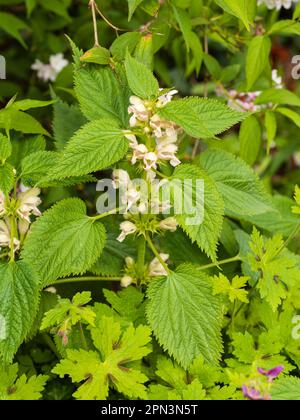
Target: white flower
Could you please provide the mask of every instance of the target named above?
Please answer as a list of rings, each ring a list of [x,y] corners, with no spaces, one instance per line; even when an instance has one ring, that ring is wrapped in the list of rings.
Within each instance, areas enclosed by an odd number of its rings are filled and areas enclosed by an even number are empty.
[[[165,276],[167,275],[167,271],[166,270],[161,263],[157,257],[153,259],[149,266],[149,275],[152,277],[161,276]],[[159,254],[161,259],[165,262],[168,260],[169,256],[170,255],[166,254],[160,253],[162,254]]]
[[[159,225],[160,229],[165,230],[172,231],[170,232],[175,232],[177,229],[178,224],[176,218],[174,217],[169,217],[165,219],[161,221],[160,221]]]
[[[158,157],[156,153],[152,152],[149,152],[145,154],[143,158],[144,167],[145,171],[150,171],[157,168],[157,163]]]
[[[127,138],[129,140],[129,144],[131,148],[135,148],[138,144],[136,137],[132,132],[128,130],[124,130],[124,133],[123,131],[125,138]]]
[[[273,70],[272,71],[272,79],[274,86],[274,88],[278,89],[282,89],[284,87],[282,79],[282,77],[278,75],[278,71],[279,70],[275,69]]]
[[[54,82],[56,79],[58,75],[62,70],[62,69],[68,65],[69,63],[64,57],[62,53],[59,53],[55,55],[51,55],[49,60],[50,62],[49,64],[45,64],[39,60],[37,59],[31,67],[31,69],[37,71],[37,75],[39,79],[43,80],[45,82],[50,81]]]
[[[143,144],[138,144],[137,146],[133,148],[133,154],[132,159],[131,161],[133,165],[136,164],[137,160],[143,160],[145,156],[148,152],[148,148]]]
[[[5,204],[5,196],[3,192],[1,190],[0,192],[0,217],[4,215],[6,213]]]
[[[156,106],[159,108],[163,107],[172,101],[174,95],[175,95],[179,92],[176,90],[172,90],[160,96],[158,99]]]
[[[178,148],[177,145],[168,143],[160,142],[157,146],[156,150],[157,152],[157,156],[159,160],[168,161],[170,161],[170,164],[174,167],[178,166],[181,162],[177,157],[176,154],[178,152]]]
[[[265,4],[268,8],[269,9],[275,9],[279,10],[283,7],[286,9],[290,9],[294,3],[298,3],[299,0],[258,0],[258,4],[259,6],[263,4]]]
[[[51,286],[43,290],[45,291],[52,294],[57,294],[57,290],[56,288],[52,286],[51,288]]]
[[[115,169],[113,172],[113,187],[116,189],[127,187],[130,183],[131,182],[130,179],[129,175],[127,172],[127,171],[120,169]]]
[[[126,236],[132,234],[136,232],[137,228],[135,224],[129,221],[125,221],[120,224],[121,233],[117,239],[119,242],[123,242],[125,240]]]
[[[129,276],[124,276],[121,280],[121,286],[125,288],[127,288],[131,283],[132,285],[133,279],[133,278]]]
[[[139,122],[147,122],[149,119],[151,115],[151,110],[149,110],[146,106],[147,102],[142,100],[142,99],[135,96],[131,96],[129,100],[131,105],[130,105],[128,109],[128,113],[132,115],[130,119],[130,125],[131,127],[135,127],[138,123]]]
[[[8,221],[0,220],[0,248],[5,247],[11,247],[11,238],[9,222]],[[14,251],[15,251],[19,248],[20,244],[20,241],[16,238],[15,237],[13,241],[14,247]]]
[[[41,190],[37,188],[33,188],[19,194],[18,197],[18,201],[19,205],[17,211],[17,213],[20,218],[25,220],[30,223],[30,215],[32,214],[36,216],[40,216],[42,214],[41,213],[38,208],[42,201],[39,197],[40,191]]]

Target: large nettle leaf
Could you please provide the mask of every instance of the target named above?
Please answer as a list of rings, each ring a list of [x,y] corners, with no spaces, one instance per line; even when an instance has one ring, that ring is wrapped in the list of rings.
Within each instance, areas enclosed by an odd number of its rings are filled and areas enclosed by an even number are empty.
[[[54,206],[43,214],[32,226],[30,233],[27,238],[25,244],[22,254],[23,258],[31,263],[41,275],[43,286],[52,282],[58,278],[73,274],[79,274],[83,273],[93,265],[102,252],[106,238],[105,226],[86,215],[86,206],[80,199],[73,198],[64,200]]]
[[[172,101],[164,107],[159,110],[159,115],[168,120],[172,121],[182,127],[186,132],[188,134],[196,138],[211,138],[227,130],[247,117],[246,113],[236,111],[216,100],[193,97],[189,97],[180,100]]]
[[[4,338],[0,336],[0,353],[5,363],[10,363],[19,347],[29,331],[33,322],[38,308],[40,280],[37,274],[29,264],[24,261],[17,261],[19,262],[0,263],[0,300],[1,330],[4,334]]]
[[[199,162],[202,167],[206,170],[209,175],[215,182],[224,199],[226,215],[247,220],[248,217],[274,211],[271,203],[271,199],[265,189],[255,172],[242,160],[229,153],[222,150],[210,149],[201,155]]]
[[[222,350],[221,333],[221,322],[222,314],[220,302],[213,294],[207,276],[202,272],[197,271],[197,267],[192,265],[182,265],[166,277],[151,281],[148,291],[149,302],[147,308],[147,317],[156,337],[161,345],[175,358],[178,363],[187,368],[197,356],[202,355],[208,363],[217,364]]]
[[[128,142],[122,131],[114,120],[104,119],[93,121],[85,125],[75,134],[62,152],[61,157],[55,169],[49,176],[55,179],[59,179],[74,176],[79,176],[88,174],[92,172],[104,169],[117,162],[124,157],[128,149]]]
[[[205,172],[195,165],[181,165],[175,169],[172,180],[176,181],[172,183],[174,189],[173,194],[173,204],[178,203],[178,198],[183,196],[182,200],[183,204],[182,208],[183,212],[176,215],[179,224],[188,235],[192,241],[197,243],[200,248],[212,259],[216,261],[216,255],[217,243],[221,233],[223,221],[224,205],[222,198],[213,180]],[[201,184],[198,188],[197,181],[203,181],[204,195],[201,194]]]
[[[125,126],[126,126],[129,118],[127,110],[130,96],[130,91],[126,83],[126,78],[119,74],[113,72],[110,68],[99,67],[95,68],[94,67],[84,68],[86,67],[77,69],[74,76],[75,86],[75,90],[82,112],[89,120],[93,120],[103,118],[108,118],[113,119]]]

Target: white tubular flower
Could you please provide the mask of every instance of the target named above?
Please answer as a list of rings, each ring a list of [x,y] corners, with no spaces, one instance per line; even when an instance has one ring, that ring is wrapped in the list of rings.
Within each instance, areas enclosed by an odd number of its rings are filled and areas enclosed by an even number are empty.
[[[147,146],[143,144],[139,144],[132,150],[134,150],[131,162],[132,162],[133,165],[136,164],[137,160],[142,160],[148,152]]]
[[[294,4],[298,3],[299,0],[258,0],[258,4],[259,6],[263,4],[265,4],[271,11],[271,9],[275,9],[280,10],[282,7],[286,9],[290,9],[293,5]]]
[[[57,290],[56,288],[52,286],[53,287],[49,287],[43,290],[45,291],[52,294],[57,294]]]
[[[125,262],[127,267],[130,268],[132,268],[134,266],[135,262],[133,258],[129,256],[125,258]]]
[[[157,154],[153,152],[146,153],[143,159],[145,172],[146,171],[152,171],[152,169],[156,169],[157,167],[157,162],[158,158]]]
[[[178,224],[176,218],[174,217],[169,217],[163,220],[159,223],[159,228],[163,230],[172,231],[170,232],[175,232],[177,229]]]
[[[30,224],[27,220],[23,219],[22,219],[20,220],[19,220],[18,224],[18,228],[20,235],[24,236],[28,231],[29,229]]]
[[[5,204],[5,196],[3,192],[1,190],[0,192],[0,217],[1,217],[6,213]]]
[[[166,270],[161,263],[157,257],[153,259],[149,266],[149,276],[154,277],[161,276],[165,276],[167,275],[167,271]],[[170,255],[166,254],[160,253],[162,254],[159,254],[162,260],[165,262],[168,260],[169,256]]]
[[[122,188],[126,188],[130,183],[130,178],[128,173],[127,172],[127,171],[120,169],[115,169],[113,172],[113,187],[116,189]]]
[[[131,127],[135,127],[138,123],[139,122],[146,122],[150,119],[151,114],[150,110],[146,107],[145,101],[135,96],[131,96],[129,100],[130,100],[130,104],[131,104],[128,109],[128,113],[132,115],[130,119],[130,125]]]
[[[130,235],[136,232],[137,228],[135,224],[129,221],[125,221],[120,224],[121,233],[117,239],[119,242],[123,242],[125,240],[126,236]]]
[[[156,151],[157,149],[157,156],[159,160],[168,161],[170,161],[170,164],[174,167],[178,166],[181,162],[177,157],[176,154],[178,150],[178,149],[177,145],[168,143],[167,143],[162,142],[157,145]]]
[[[21,193],[18,195],[19,206],[17,210],[17,213],[20,218],[26,220],[30,223],[31,222],[30,217],[31,214],[35,215],[40,217],[41,213],[37,207],[41,204],[42,200],[38,197],[40,193],[40,189],[38,188],[33,188],[29,190]]]
[[[5,247],[9,247],[10,249],[11,245],[10,228],[8,222],[7,223],[3,220],[0,220],[0,248]],[[15,237],[13,241],[14,247],[14,251],[15,251],[19,248],[20,244],[20,241],[16,238]]]
[[[129,276],[124,276],[121,280],[120,285],[121,283],[121,287],[126,288],[132,284],[133,280],[133,278]]]
[[[124,133],[125,138],[129,140],[129,143],[130,147],[134,149],[135,148],[138,146],[138,143],[135,135],[130,132],[131,131],[125,130]]]
[[[159,97],[156,105],[158,108],[162,108],[163,107],[172,101],[174,95],[178,94],[178,91],[176,90],[171,90],[171,91],[164,94]]]
[[[132,185],[130,185],[126,191],[124,193],[121,198],[121,201],[123,205],[126,205],[126,210],[128,211],[137,203],[140,198],[140,192],[136,190],[136,188]]]

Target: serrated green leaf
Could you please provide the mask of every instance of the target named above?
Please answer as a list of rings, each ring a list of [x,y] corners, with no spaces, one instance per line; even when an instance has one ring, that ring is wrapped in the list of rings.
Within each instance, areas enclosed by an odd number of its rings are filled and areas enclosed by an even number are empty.
[[[10,140],[5,136],[1,134],[0,135],[0,161],[4,162],[11,156],[12,150],[12,146]]]
[[[155,98],[158,94],[159,90],[159,86],[158,82],[148,67],[138,61],[134,58],[127,51],[125,62],[125,66],[126,74],[129,86],[133,93],[140,98],[144,99],[148,99]]]
[[[135,323],[138,321],[144,320],[145,310],[143,302],[144,300],[144,295],[137,289],[133,287],[129,287],[117,293],[106,289],[102,290],[106,299],[113,309],[121,317],[129,322]]]
[[[242,122],[239,134],[240,148],[240,156],[245,162],[251,166],[255,163],[258,157],[261,147],[262,134],[261,127],[258,120],[254,115],[250,115],[247,119]]]
[[[0,166],[0,191],[1,189],[4,193],[8,193],[12,190],[14,183],[14,169],[10,164],[6,163],[4,165]]]
[[[75,90],[80,106],[82,113],[90,120],[94,120],[102,118],[108,118],[116,120],[119,123],[126,127],[129,119],[128,114],[128,108],[130,92],[126,83],[118,75],[109,68],[105,68],[89,69],[81,68],[76,70],[74,76]]]
[[[59,179],[72,176],[79,176],[88,174],[92,172],[104,169],[117,162],[124,157],[128,149],[128,142],[124,136],[123,132],[113,120],[105,119],[93,121],[85,125],[79,130],[75,134],[62,152],[62,153],[56,168],[49,176],[55,179]]]
[[[222,150],[215,149],[211,149],[201,155],[199,161],[201,165],[215,182],[225,202],[225,213],[229,216],[240,218],[247,220],[248,216],[262,214],[269,211],[274,211],[271,204],[271,200],[257,176],[252,169],[248,166],[240,159],[229,153]]]
[[[248,49],[246,68],[247,84],[247,88],[249,91],[258,79],[269,63],[269,57],[271,50],[271,41],[269,37],[265,36],[256,36],[250,41]]]
[[[40,285],[40,279],[30,265],[24,261],[17,261],[19,262],[0,263],[0,315],[4,318],[5,326],[5,338],[0,341],[0,352],[4,362],[9,363],[12,361],[13,357],[32,326],[38,307],[39,298],[38,293]]]
[[[0,366],[0,400],[36,400],[40,399],[48,377],[44,375],[32,376],[28,378],[24,375],[18,378],[18,364],[7,366]]]
[[[214,182],[205,172],[195,165],[180,165],[175,169],[172,179],[175,180],[173,200],[175,202],[182,193],[182,183],[192,179],[194,185],[186,185],[185,190],[184,197],[182,201],[187,208],[183,208],[183,214],[177,214],[176,217],[179,224],[188,235],[192,241],[197,243],[200,248],[212,259],[216,260],[217,243],[221,233],[223,221],[224,205],[222,198]],[[197,180],[204,181],[204,202],[196,183]],[[197,205],[197,210],[192,213],[188,212],[189,201]],[[191,219],[198,220],[197,224],[191,223]],[[177,185],[179,188],[177,192]]]
[[[300,400],[300,379],[296,377],[285,377],[287,378],[282,378],[277,381],[272,385],[271,392],[272,400]]]
[[[156,337],[165,350],[169,352],[179,364],[186,368],[191,364],[195,357],[202,355],[208,363],[217,364],[222,347],[221,338],[221,308],[218,299],[213,296],[211,287],[205,274],[198,272],[196,267],[191,265],[183,265],[166,277],[158,279],[151,282],[148,289],[149,302],[147,308],[147,317]]]
[[[91,267],[102,252],[105,243],[106,235],[104,226],[86,215],[86,206],[81,200],[73,198],[61,201],[43,214],[32,226],[24,246],[22,257],[33,265],[40,274],[43,286],[55,281],[57,278],[66,276],[72,274],[79,274],[83,273]]]
[[[247,117],[247,114],[236,111],[216,100],[206,99],[193,97],[189,97],[184,99],[173,101],[158,111],[159,115],[168,120],[172,121],[180,126],[190,135],[197,138],[210,138],[225,131],[242,120]]]
[[[110,51],[105,48],[98,46],[97,46],[87,51],[81,56],[80,60],[84,62],[94,63],[97,64],[101,65],[105,65],[109,64],[110,58]]]

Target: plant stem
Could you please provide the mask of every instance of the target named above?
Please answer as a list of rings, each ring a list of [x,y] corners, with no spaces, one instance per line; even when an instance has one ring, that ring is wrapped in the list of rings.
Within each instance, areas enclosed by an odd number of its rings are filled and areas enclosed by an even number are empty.
[[[99,8],[96,2],[93,0],[95,8],[98,13],[105,22],[113,29],[118,33],[118,31],[125,32],[127,31],[124,29],[119,28],[111,23],[104,15]]]
[[[81,339],[83,346],[84,350],[88,351],[88,347],[85,335],[84,336],[83,326],[82,328],[82,324],[79,320],[79,327],[80,331]]]
[[[63,284],[75,283],[82,282],[86,282],[91,281],[89,282],[96,281],[120,281],[121,279],[121,277],[108,277],[92,276],[90,277],[77,277],[62,279],[60,279],[52,283],[53,286]]]
[[[142,276],[142,275],[144,271],[145,260],[146,248],[146,240],[144,236],[140,236],[139,241],[138,239],[138,244],[137,263],[137,269],[139,277]]]
[[[118,208],[111,210],[105,213],[100,214],[91,218],[94,220],[99,220],[103,218],[107,217],[111,215],[117,214],[118,211],[122,210],[122,208]]]
[[[58,359],[61,359],[61,356],[58,351],[56,347],[56,346],[53,341],[49,336],[47,333],[43,333],[42,336],[42,337],[44,341],[52,351]]]
[[[279,250],[277,255],[281,253],[283,249],[287,247],[290,243],[293,238],[295,237],[298,232],[300,228],[300,221],[291,233],[283,245],[280,250]]]
[[[150,248],[158,260],[166,271],[168,275],[172,272],[171,271],[168,266],[161,257],[159,253],[155,247],[149,235],[146,235],[146,240]]]
[[[16,227],[15,222],[15,220],[13,216],[11,219],[10,217],[10,260],[13,261],[14,261],[15,255],[14,243]]]
[[[223,260],[219,261],[218,262],[205,265],[202,266],[197,269],[200,271],[212,268],[217,267],[221,265],[222,265],[234,262],[241,261],[241,258],[239,254],[237,256]]]
[[[91,8],[93,20],[94,34],[94,38],[95,42],[94,46],[97,47],[101,46],[99,44],[98,32],[97,25],[96,9],[96,5],[95,0],[90,0],[89,3],[89,7]]]

